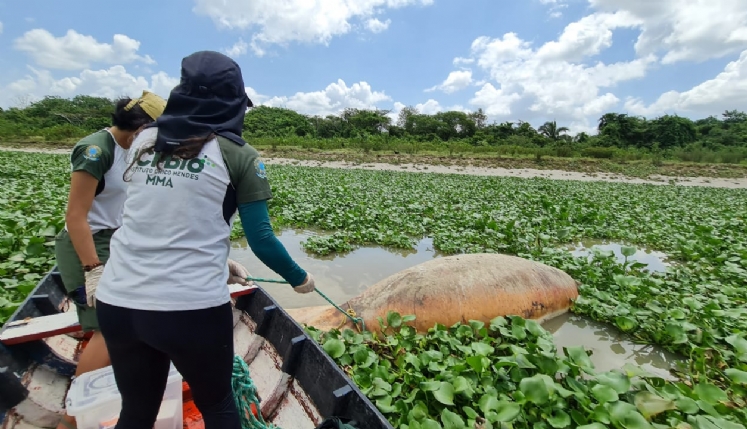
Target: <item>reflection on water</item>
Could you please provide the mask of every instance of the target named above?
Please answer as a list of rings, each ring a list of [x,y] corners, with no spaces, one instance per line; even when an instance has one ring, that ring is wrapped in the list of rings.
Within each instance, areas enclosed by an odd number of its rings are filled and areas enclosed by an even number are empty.
[[[668,370],[685,359],[655,346],[642,344],[636,344],[630,341],[628,336],[622,333],[613,327],[593,321],[581,316],[568,313],[543,323],[543,327],[554,335],[555,343],[558,348],[559,353],[563,354],[563,347],[581,346],[593,352],[590,358],[599,372],[622,368],[626,362],[640,367],[648,372],[663,378],[674,379]]]
[[[622,253],[621,248],[626,244],[616,243],[610,243],[600,240],[584,240],[568,248],[575,257],[586,256],[592,257],[591,249],[594,248],[604,251],[611,251],[621,263],[625,261],[625,257]],[[637,246],[632,246],[636,248],[636,253],[628,258],[628,262],[638,262],[646,264],[648,270],[654,272],[664,272],[670,265],[667,261],[667,255],[661,252],[644,249]]]
[[[379,247],[362,247],[342,255],[312,256],[303,249],[301,243],[315,232],[289,230],[279,232],[278,237],[293,258],[305,269],[313,274],[318,288],[337,303],[341,304],[363,292],[367,287],[398,272],[440,256],[434,249],[431,239],[423,239],[413,250],[386,249]],[[621,367],[626,363],[637,365],[654,374],[667,378],[672,378],[668,373],[671,364],[682,360],[656,347],[635,344],[614,328],[569,313],[546,322],[543,326],[553,334],[560,354],[563,347],[582,346],[595,353],[590,357],[598,370],[603,371]],[[302,295],[293,292],[289,285],[281,284],[263,283],[262,287],[270,293],[281,306],[289,308],[330,305],[316,293]],[[237,240],[232,246],[231,257],[246,266],[254,277],[280,278],[257,259],[248,247],[245,240]],[[631,258],[648,264],[649,269],[664,270],[666,266],[658,253],[640,251]],[[597,247],[613,251],[623,260],[619,244],[608,244]],[[584,242],[581,247],[589,247],[595,243]],[[574,251],[582,257],[584,249]]]
[[[396,273],[439,256],[433,247],[432,239],[424,239],[417,244],[414,249],[388,249],[372,246],[359,248],[341,255],[316,256],[306,252],[300,243],[316,233],[305,231],[299,231],[289,229],[279,232],[278,238],[299,265],[314,276],[316,287],[339,305],[363,292],[367,287]],[[284,308],[296,308],[329,304],[322,297],[315,293],[309,294],[299,294],[294,292],[289,285],[283,284],[262,283],[261,286]],[[233,241],[230,257],[244,265],[254,277],[272,278],[281,279],[278,275],[258,260],[249,247],[245,239]]]

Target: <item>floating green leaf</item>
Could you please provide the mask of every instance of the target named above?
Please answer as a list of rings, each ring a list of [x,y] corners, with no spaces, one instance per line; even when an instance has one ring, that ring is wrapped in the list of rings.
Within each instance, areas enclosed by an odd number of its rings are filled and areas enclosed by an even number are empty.
[[[342,356],[345,352],[346,348],[344,343],[340,340],[336,339],[332,339],[324,343],[323,347],[325,351],[333,358],[338,358]]]
[[[623,394],[627,392],[630,388],[630,380],[625,374],[615,371],[611,371],[597,375],[597,380],[602,384],[610,387],[615,390],[619,394]]]
[[[733,368],[725,369],[725,374],[735,383],[745,385],[747,385],[747,372]]]
[[[517,403],[504,401],[497,402],[495,409],[495,421],[498,422],[506,422],[506,423],[514,421],[519,415],[521,411],[521,407]]]
[[[651,425],[640,412],[639,413],[635,406],[624,402],[616,402],[611,404],[609,409],[612,422],[626,429],[652,429]]]
[[[448,382],[441,382],[439,388],[433,393],[435,398],[441,403],[445,405],[454,405],[453,398],[454,400],[454,388],[452,384]]]
[[[570,357],[571,361],[583,369],[589,370],[593,370],[594,366],[586,351],[583,347],[566,347],[566,354]]]
[[[702,400],[710,405],[714,405],[722,401],[728,400],[728,396],[723,390],[711,383],[702,382],[696,385],[694,389],[695,394]]]
[[[551,415],[547,418],[547,422],[555,429],[561,429],[567,427],[571,424],[571,419],[569,415],[565,411],[557,409],[554,409]]]
[[[678,409],[673,401],[665,399],[650,392],[646,391],[636,393],[634,403],[643,416],[647,419],[649,419],[654,416],[669,410],[673,410]]]
[[[550,399],[550,392],[544,380],[538,375],[522,379],[519,387],[524,396],[530,401],[539,405],[545,404]]]
[[[593,396],[600,402],[613,402],[618,400],[618,392],[613,389],[613,388],[603,384],[596,384],[591,390]]]
[[[626,332],[634,330],[637,326],[637,322],[633,319],[629,317],[625,316],[619,316],[614,319],[616,324],[621,330]]]

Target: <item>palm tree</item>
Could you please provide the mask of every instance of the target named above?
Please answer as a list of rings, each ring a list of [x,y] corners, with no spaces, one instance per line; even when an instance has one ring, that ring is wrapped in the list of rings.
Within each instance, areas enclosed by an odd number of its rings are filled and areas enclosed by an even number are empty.
[[[556,121],[548,121],[538,128],[538,132],[542,135],[554,141],[560,140],[561,134],[569,131],[569,127],[558,127]]]

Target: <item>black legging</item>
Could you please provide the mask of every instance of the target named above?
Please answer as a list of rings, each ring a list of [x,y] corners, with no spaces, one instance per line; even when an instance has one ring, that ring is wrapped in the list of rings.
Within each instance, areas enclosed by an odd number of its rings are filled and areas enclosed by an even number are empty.
[[[230,303],[202,310],[184,311],[148,311],[123,308],[97,301],[97,313],[100,327],[110,355],[116,382],[122,398],[122,408],[116,429],[152,429],[157,417],[167,381],[171,361],[190,387],[195,405],[202,414],[206,429],[241,429],[239,414],[233,396],[231,382],[234,352],[233,335],[233,317]]]

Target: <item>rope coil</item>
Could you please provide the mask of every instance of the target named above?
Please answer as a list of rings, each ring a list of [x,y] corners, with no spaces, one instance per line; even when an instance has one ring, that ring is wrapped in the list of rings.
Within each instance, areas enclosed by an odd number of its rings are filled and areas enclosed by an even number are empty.
[[[239,356],[235,354],[234,358],[232,378],[232,387],[236,403],[240,416],[242,429],[280,429],[279,427],[271,423],[266,422],[262,416],[260,408],[260,401],[258,397],[257,389],[251,378],[248,366],[244,360]]]
[[[344,310],[329,298],[322,292],[318,288],[314,288],[317,293],[346,317],[357,327],[359,322],[361,326],[360,330],[365,332],[365,323],[361,317],[357,317],[355,311],[351,308],[347,311]],[[288,284],[288,282],[284,280],[247,277],[246,280],[249,281]]]

